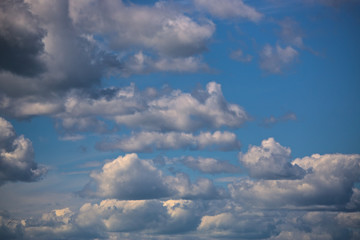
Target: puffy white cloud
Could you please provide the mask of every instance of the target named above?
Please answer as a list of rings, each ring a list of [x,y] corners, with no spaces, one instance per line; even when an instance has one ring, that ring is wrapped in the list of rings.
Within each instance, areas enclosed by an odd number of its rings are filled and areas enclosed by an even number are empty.
[[[283,68],[288,66],[294,61],[298,54],[298,53],[293,47],[289,46],[283,48],[279,45],[276,45],[276,47],[271,47],[273,46],[266,44],[260,54],[260,67],[264,70],[271,73],[281,73],[283,69]]]
[[[241,145],[237,139],[235,134],[227,131],[221,132],[216,130],[214,133],[208,132],[202,132],[197,135],[194,135],[190,133],[176,132],[169,132],[165,133],[157,132],[148,132],[144,131],[144,132],[135,133],[129,137],[123,137],[117,140],[115,139],[110,142],[101,142],[97,144],[97,148],[101,150],[106,151],[118,149],[125,152],[151,152],[155,150],[185,149],[196,150],[203,149],[227,151],[237,150],[240,149]]]
[[[48,170],[44,167],[39,167],[37,163],[34,160],[34,153],[31,141],[22,135],[18,136],[17,137],[11,124],[11,123],[0,117],[0,184],[10,181],[24,181],[28,182],[35,181],[41,178]]]
[[[315,154],[309,157],[300,158],[296,159],[291,162],[293,166],[297,165],[306,171],[306,175],[302,179],[288,180],[258,180],[244,179],[229,185],[230,192],[233,198],[245,204],[266,207],[314,207],[318,206],[342,209],[346,207],[351,208],[356,208],[356,197],[357,191],[353,190],[354,184],[359,181],[360,173],[360,155],[356,154],[329,154],[323,155]],[[272,140],[263,141],[262,147],[257,147],[250,149],[250,155],[242,161],[252,163],[251,159],[259,159],[263,160],[270,159],[278,153],[279,159],[284,158],[282,161],[286,160],[290,150],[281,146]],[[261,155],[265,155],[265,159],[261,159]],[[272,148],[265,148],[268,144]],[[252,154],[255,158],[249,158]],[[270,149],[276,149],[276,152]]]
[[[198,179],[195,183],[191,183],[189,178],[185,173],[180,173],[175,176],[165,176],[163,172],[155,167],[151,160],[145,160],[138,158],[137,154],[128,154],[123,157],[120,156],[114,160],[105,164],[100,172],[94,172],[90,175],[93,180],[82,190],[81,195],[86,196],[96,196],[106,198],[114,198],[122,200],[129,200],[150,199],[170,197],[177,197],[189,199],[212,199],[224,196],[224,191],[216,188],[211,180],[207,179]]]
[[[205,173],[215,174],[220,173],[238,173],[241,171],[240,170],[239,166],[234,165],[227,161],[218,160],[213,158],[209,158],[197,157],[197,158],[190,156],[183,158],[182,162],[187,166],[191,168],[199,171]]]
[[[95,129],[96,124],[99,128],[103,128],[98,116],[115,121],[119,125],[123,125],[133,128],[141,128],[146,130],[165,131],[194,131],[203,128],[214,129],[222,126],[235,127],[239,127],[250,118],[243,108],[238,105],[227,102],[222,93],[220,84],[213,82],[207,84],[206,89],[201,89],[191,94],[182,92],[178,90],[163,93],[152,88],[144,91],[137,90],[134,85],[121,89],[112,88],[104,90],[98,93],[96,97],[75,92],[67,96],[65,103],[65,111],[56,115],[64,129],[78,130]]]
[[[262,141],[261,146],[251,146],[245,154],[240,153],[239,158],[240,162],[249,170],[249,175],[254,178],[267,179],[294,179],[303,178],[306,173],[306,171],[300,167],[295,163],[290,163],[291,153],[290,149],[282,146],[278,143],[272,138]]]
[[[262,14],[257,11],[252,7],[246,4],[241,0],[224,0],[220,1],[214,0],[194,0],[194,4],[200,9],[207,11],[214,16],[225,19],[228,18],[245,18],[252,21],[257,22],[261,20]]]
[[[214,24],[209,21],[201,24],[197,23],[185,15],[169,9],[163,9],[160,4],[153,7],[133,5],[126,5],[120,1],[70,1],[69,6],[70,15],[72,20],[78,28],[90,34],[101,34],[109,43],[109,48],[117,51],[125,49],[132,46],[136,47],[152,49],[156,51],[161,55],[176,57],[188,57],[206,50],[206,43],[212,35],[215,29]]]

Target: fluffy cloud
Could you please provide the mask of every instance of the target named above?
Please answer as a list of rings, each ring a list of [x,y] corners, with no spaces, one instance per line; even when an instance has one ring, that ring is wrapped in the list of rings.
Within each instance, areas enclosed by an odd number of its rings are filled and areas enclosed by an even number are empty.
[[[265,45],[261,53],[260,54],[260,67],[264,70],[271,73],[281,73],[283,69],[284,68],[290,65],[295,59],[298,54],[298,53],[293,47],[289,46],[283,48],[279,45],[276,45],[276,47],[272,47],[271,45]]]
[[[215,131],[214,133],[208,132],[202,132],[197,135],[194,135],[190,133],[176,132],[161,133],[159,132],[140,132],[128,137],[124,137],[118,140],[114,139],[112,142],[101,142],[97,144],[97,148],[101,150],[106,151],[118,149],[125,152],[151,152],[155,150],[185,149],[196,150],[204,149],[226,151],[236,150],[240,149],[241,145],[237,139],[235,134],[230,132],[224,131],[226,132]]]
[[[272,138],[262,141],[261,146],[250,146],[248,152],[244,154],[239,153],[239,159],[242,164],[249,170],[249,175],[254,178],[267,179],[296,179],[303,178],[306,172],[305,170],[300,167],[295,163],[290,163],[291,153],[290,149],[282,146],[278,143]]]
[[[235,127],[240,127],[243,123],[249,119],[248,114],[239,105],[228,103],[225,99],[222,93],[220,84],[213,82],[207,84],[206,89],[200,89],[191,94],[182,92],[178,90],[163,93],[152,88],[142,91],[138,91],[134,85],[121,89],[112,88],[99,91],[96,97],[75,92],[67,97],[65,103],[65,111],[55,116],[61,121],[62,127],[73,131],[77,129],[81,130],[94,129],[95,125],[100,124],[98,116],[115,121],[119,125],[123,125],[133,128],[141,128],[146,130],[165,131],[194,131],[203,128],[214,129],[222,126]]]
[[[199,171],[203,173],[217,174],[220,173],[238,173],[241,171],[240,170],[239,166],[234,165],[227,161],[223,161],[212,158],[208,158],[198,157],[197,158],[190,156],[186,157],[181,161],[185,164],[185,165],[191,168]]]
[[[43,167],[39,167],[37,163],[34,160],[34,153],[31,141],[22,135],[18,136],[17,137],[12,126],[9,122],[2,118],[0,118],[0,181],[0,185],[6,182],[11,181],[24,181],[28,182],[35,181],[39,179],[45,174],[47,170]]]
[[[91,175],[92,180],[84,189],[81,193],[84,196],[95,196],[107,198],[114,198],[122,200],[128,200],[151,199],[169,197],[177,197],[189,199],[197,199],[195,198],[208,199],[219,198],[225,192],[216,188],[211,180],[207,179],[198,179],[195,183],[191,183],[190,179],[186,174],[180,173],[175,176],[164,176],[163,172],[155,167],[151,160],[145,160],[141,159],[135,154],[128,154],[123,157],[119,157],[111,162],[105,164],[100,172],[93,172]]]
[[[163,55],[174,57],[188,57],[195,54],[203,52],[206,48],[206,44],[208,40],[212,35],[215,29],[213,23],[209,22],[205,22],[202,24],[197,23],[185,15],[169,9],[163,9],[161,4],[152,7],[132,5],[128,6],[120,1],[70,1],[69,8],[71,18],[77,27],[89,34],[99,34],[106,37],[110,49],[120,51],[132,46],[152,49]]]
[[[288,180],[258,180],[244,179],[229,185],[230,192],[233,198],[247,204],[265,207],[282,207],[314,207],[319,206],[342,209],[348,207],[356,202],[357,191],[353,190],[354,184],[359,181],[360,174],[360,155],[354,154],[350,155],[340,154],[329,154],[323,155],[315,154],[309,157],[300,158],[296,159],[291,162],[292,166],[306,171],[306,175],[302,179]],[[241,158],[243,162],[251,164],[250,167],[253,167],[253,160],[265,161],[274,157],[274,156],[284,162],[290,153],[290,150],[281,146],[273,140],[270,139],[263,142],[261,147],[256,147],[250,148],[249,155]]]
[[[247,5],[241,0],[222,0],[221,2],[214,0],[194,0],[194,3],[199,9],[207,11],[211,14],[217,17],[225,19],[228,18],[245,18],[250,20],[256,22],[260,21],[263,15],[254,9],[254,8]]]

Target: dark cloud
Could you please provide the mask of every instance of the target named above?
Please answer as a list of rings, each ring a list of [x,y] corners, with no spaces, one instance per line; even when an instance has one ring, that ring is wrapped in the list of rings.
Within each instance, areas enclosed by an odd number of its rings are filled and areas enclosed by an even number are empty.
[[[0,118],[0,150],[1,148],[0,157],[0,185],[5,183],[9,181],[23,181],[27,182],[36,181],[40,179],[48,170],[44,167],[40,167],[34,160],[34,153],[31,141],[22,135],[18,136],[17,137],[12,126],[9,122],[2,118]]]
[[[33,77],[45,71],[45,65],[40,56],[44,50],[44,45],[42,41],[47,32],[39,26],[39,20],[29,11],[29,5],[20,0],[11,1],[5,0],[0,2],[0,13],[1,17],[0,30],[0,70],[7,71],[27,77]]]

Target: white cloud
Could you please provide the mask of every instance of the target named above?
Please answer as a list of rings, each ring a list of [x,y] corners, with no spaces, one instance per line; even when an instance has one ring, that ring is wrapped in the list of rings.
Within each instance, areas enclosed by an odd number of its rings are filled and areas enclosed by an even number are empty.
[[[152,7],[133,5],[126,5],[120,1],[70,1],[69,8],[71,18],[75,25],[84,31],[90,34],[99,34],[105,37],[109,43],[108,47],[116,51],[123,50],[129,47],[136,47],[152,49],[163,55],[174,57],[188,57],[195,54],[203,52],[206,48],[206,43],[212,35],[215,29],[214,24],[208,21],[201,24],[197,23],[188,17],[173,10],[168,9],[164,9],[159,5]]]
[[[300,167],[295,163],[290,163],[291,153],[290,149],[282,146],[278,143],[272,138],[262,141],[261,146],[251,146],[245,154],[240,153],[239,158],[240,162],[249,170],[250,177],[264,179],[296,179],[303,178],[306,173],[306,171]]]
[[[267,118],[263,119],[261,125],[267,127],[271,127],[276,124],[279,123],[284,122],[297,120],[297,118],[295,114],[293,113],[288,113],[278,117],[271,116]]]
[[[218,131],[212,132],[202,132],[197,135],[194,135],[190,133],[176,132],[169,132],[165,133],[157,132],[149,132],[143,131],[132,135],[129,137],[123,137],[119,139],[114,139],[110,142],[101,142],[97,144],[97,148],[104,151],[114,150],[117,149],[126,152],[151,152],[155,150],[173,150],[180,149],[199,150],[204,149],[226,151],[238,150],[241,146],[240,142],[237,139],[235,134],[227,131],[222,132]]]
[[[175,176],[165,176],[163,172],[155,167],[151,160],[145,160],[141,159],[135,154],[128,154],[123,157],[120,156],[114,160],[105,164],[100,172],[94,172],[90,175],[93,180],[82,190],[81,195],[86,196],[96,196],[106,198],[114,198],[122,200],[128,200],[151,199],[170,197],[177,197],[189,199],[212,199],[221,197],[224,193],[222,190],[216,188],[211,180],[207,179],[198,179],[195,183],[191,183],[189,178],[185,173],[180,173]]]
[[[266,207],[314,207],[319,206],[330,208],[341,208],[350,207],[350,202],[357,202],[353,196],[358,192],[353,190],[354,184],[359,181],[360,173],[360,155],[356,154],[349,155],[341,154],[329,154],[323,155],[315,154],[309,157],[300,158],[296,159],[291,162],[293,166],[297,165],[306,171],[306,175],[302,179],[288,180],[258,180],[244,179],[229,185],[229,189],[233,198],[245,204]],[[283,147],[271,140],[263,141],[263,146],[250,149],[250,155],[242,161],[246,163],[251,163],[250,167],[255,166],[253,160],[265,161],[273,156],[279,156],[280,161],[285,161],[290,153],[290,149]],[[266,149],[266,145],[270,145],[271,148]],[[256,158],[249,158],[252,154]],[[261,158],[264,154],[266,158]],[[276,149],[277,153],[273,149]]]
[[[295,59],[297,57],[298,53],[293,47],[289,46],[283,48],[279,45],[276,45],[276,47],[271,47],[273,46],[266,44],[268,45],[265,45],[261,53],[260,54],[260,67],[264,70],[271,73],[281,73],[285,67],[289,66]]]
[[[39,167],[37,163],[34,160],[34,153],[31,141],[22,135],[18,136],[17,137],[11,124],[11,123],[0,117],[0,184],[10,181],[24,181],[28,182],[35,181],[41,178],[48,170],[44,167]]]
[[[207,84],[206,89],[201,89],[196,91],[191,94],[176,90],[163,92],[152,88],[141,91],[137,90],[134,85],[122,89],[114,88],[110,88],[97,92],[94,96],[75,91],[69,94],[65,100],[64,111],[54,115],[59,121],[59,126],[66,130],[77,131],[106,131],[106,126],[104,122],[100,117],[111,120],[120,126],[124,125],[131,128],[148,130],[163,131],[194,131],[204,128],[212,129],[227,126],[232,128],[239,127],[250,118],[243,108],[236,104],[228,103],[225,99],[222,93],[220,84],[213,82]]]
[[[254,8],[247,5],[241,0],[224,0],[220,1],[214,0],[194,0],[194,3],[199,9],[207,11],[214,16],[225,19],[230,18],[245,18],[252,21],[257,22],[261,20],[262,14],[255,10]]]
[[[220,173],[238,173],[241,171],[240,170],[239,166],[234,165],[227,161],[218,160],[213,158],[209,158],[197,157],[197,158],[190,156],[183,158],[182,162],[187,166],[191,168],[199,171],[203,173],[217,174]]]

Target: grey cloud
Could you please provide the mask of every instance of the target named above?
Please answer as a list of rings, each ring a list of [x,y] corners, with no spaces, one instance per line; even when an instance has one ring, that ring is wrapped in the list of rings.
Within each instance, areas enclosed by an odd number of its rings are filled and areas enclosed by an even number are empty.
[[[248,54],[245,55],[241,49],[237,49],[239,50],[232,51],[230,54],[230,58],[237,61],[244,62],[251,62],[253,58],[254,57]]]
[[[40,56],[44,50],[44,45],[42,41],[46,33],[46,31],[40,27],[38,19],[30,12],[28,4],[25,4],[22,0],[11,1],[5,0],[0,2],[0,13],[1,17],[0,30],[0,70],[10,71],[10,72],[24,76],[33,77],[45,71],[45,65]]]
[[[293,166],[297,165],[306,171],[306,175],[302,179],[288,180],[260,180],[244,179],[229,185],[230,192],[233,198],[245,204],[266,207],[302,207],[315,208],[320,206],[331,209],[336,208],[334,209],[356,208],[356,203],[358,200],[358,191],[353,190],[354,184],[359,181],[360,174],[360,155],[354,154],[344,155],[346,154],[329,154],[323,155],[315,154],[309,157],[300,158],[296,159],[291,162]],[[286,156],[290,150],[281,146],[276,144],[281,156]],[[262,151],[262,147],[254,147],[255,153]],[[275,143],[268,140],[262,143]]]
[[[249,175],[254,178],[265,179],[300,179],[304,177],[307,172],[298,165],[294,163],[290,163],[291,155],[291,150],[288,148],[282,146],[278,143],[272,138],[270,138],[262,141],[261,146],[251,146],[245,154],[239,154],[239,159],[242,164],[249,170]]]
[[[298,53],[292,46],[288,46],[284,48],[277,44],[275,47],[270,46],[272,45],[266,44],[260,54],[260,67],[264,70],[270,73],[278,74],[282,72],[284,68],[290,66],[292,62],[296,59]]]
[[[123,137],[119,139],[114,139],[110,142],[100,142],[95,146],[102,151],[116,150],[117,149],[126,152],[152,152],[155,150],[185,149],[194,150],[199,150],[206,149],[210,150],[231,151],[240,149],[241,145],[237,139],[235,134],[227,131],[221,132],[222,131],[208,132],[202,132],[197,135],[194,135],[190,133],[176,132],[169,132],[165,133],[157,132],[147,132],[143,131],[132,135],[129,137]]]
[[[0,117],[0,185],[5,183],[9,181],[23,181],[27,182],[36,181],[40,179],[48,170],[44,167],[40,167],[34,160],[34,153],[31,141],[22,135],[18,136],[17,137],[12,126],[9,122],[4,119]]]
[[[239,166],[234,165],[227,161],[218,160],[213,158],[209,158],[197,157],[197,158],[190,156],[182,158],[182,161],[186,166],[199,171],[203,173],[215,174],[224,173],[238,173],[241,171]]]
[[[246,4],[241,0],[223,0],[219,2],[215,0],[194,0],[195,6],[202,10],[208,11],[211,14],[216,17],[224,19],[239,18],[245,18],[251,21],[258,22],[264,16],[254,8]]]
[[[117,159],[105,164],[100,172],[94,172],[90,175],[93,180],[79,193],[83,196],[93,196],[107,198],[114,198],[122,200],[157,199],[158,198],[173,197],[191,199],[209,199],[220,198],[225,194],[222,189],[217,189],[209,179],[199,179],[193,184],[187,175],[183,173],[175,176],[165,176],[163,172],[155,167],[151,160],[145,160],[141,159],[135,154],[128,154],[123,157],[119,156]]]

